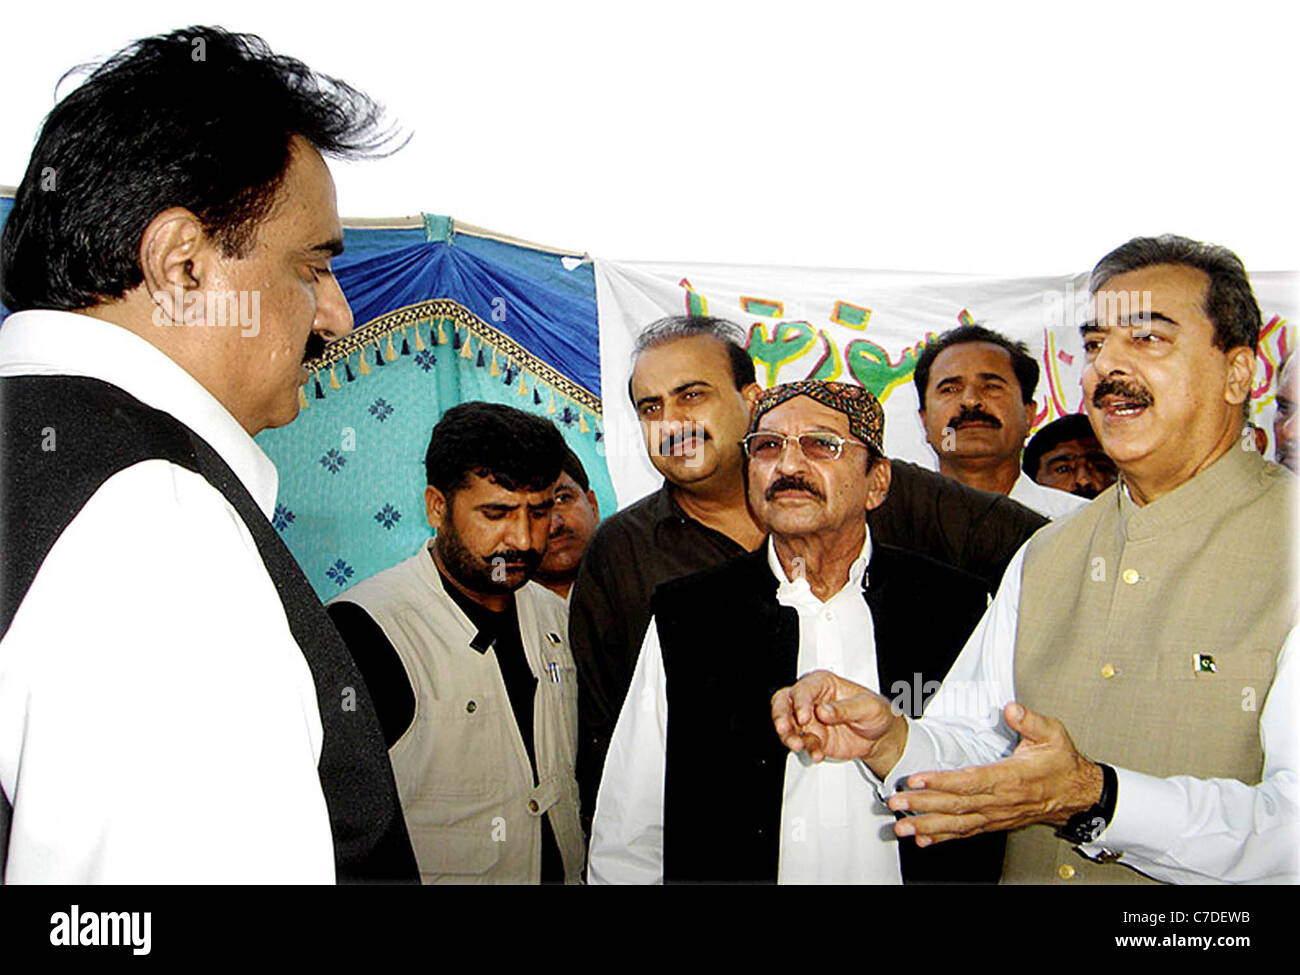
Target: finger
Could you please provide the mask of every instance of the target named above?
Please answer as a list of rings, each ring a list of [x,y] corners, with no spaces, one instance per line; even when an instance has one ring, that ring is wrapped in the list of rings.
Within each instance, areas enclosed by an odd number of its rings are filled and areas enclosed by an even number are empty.
[[[908,791],[895,794],[888,799],[887,805],[890,810],[896,812],[958,814],[987,814],[989,810],[1000,808],[1006,801],[992,794],[961,795],[942,792],[924,791]]]
[[[935,842],[941,835],[945,839],[958,838],[977,834],[993,828],[988,820],[978,814],[960,815],[929,814],[905,817],[894,825],[895,834],[900,837],[916,836],[919,846],[923,838]]]
[[[1000,788],[1005,788],[1018,778],[1008,766],[1001,762],[984,766],[975,766],[942,772],[936,771],[916,773],[908,777],[906,785],[910,791],[924,790],[961,795],[993,794]]]
[[[788,687],[778,690],[771,698],[771,713],[776,734],[781,741],[793,750],[797,751],[798,747],[802,747],[802,742],[799,738],[794,717],[792,689]]]
[[[1039,714],[1014,701],[1007,704],[1004,709],[1004,717],[1009,727],[1020,735],[1023,740],[1032,743],[1047,743],[1057,739],[1064,727],[1058,720]]]
[[[793,712],[797,724],[806,725],[812,721],[817,702],[829,697],[832,687],[830,675],[824,671],[815,671],[803,677],[791,688]]]
[[[816,710],[817,718],[828,726],[846,724],[851,725],[870,737],[878,737],[887,731],[893,718],[889,703],[883,698],[871,691],[838,701],[821,703]]]

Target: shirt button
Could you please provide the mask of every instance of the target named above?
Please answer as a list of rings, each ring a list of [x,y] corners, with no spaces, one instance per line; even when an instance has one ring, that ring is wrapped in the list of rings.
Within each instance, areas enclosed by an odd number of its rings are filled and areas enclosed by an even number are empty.
[[[1140,579],[1140,574],[1136,569],[1128,568],[1122,574],[1123,582],[1129,585],[1136,584]]]
[[[477,703],[473,700],[469,700],[466,705],[466,713],[474,713],[477,708]]]
[[[833,611],[827,610],[824,615],[825,620],[828,622],[833,622],[835,618]]]
[[[1076,872],[1074,867],[1068,864],[1061,864],[1058,869],[1058,876],[1064,880],[1069,880],[1075,877]]]
[[[1117,672],[1115,667],[1111,663],[1106,663],[1101,668],[1100,672],[1102,677],[1106,679],[1110,679],[1114,677]]]
[[[537,813],[539,809],[539,803],[534,799],[530,799],[527,804],[528,811],[532,813]]]

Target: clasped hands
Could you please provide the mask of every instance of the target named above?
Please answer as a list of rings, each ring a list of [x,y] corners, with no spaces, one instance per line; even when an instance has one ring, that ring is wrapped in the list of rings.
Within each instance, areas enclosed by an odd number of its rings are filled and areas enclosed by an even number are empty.
[[[918,772],[907,777],[905,790],[892,795],[887,802],[892,811],[910,813],[893,826],[896,836],[915,836],[918,847],[994,830],[1007,830],[1034,823],[1065,824],[1072,814],[1087,809],[1099,800],[1104,780],[1099,766],[1080,755],[1061,721],[1031,711],[1012,701],[1002,710],[1008,726],[1021,737],[1013,755],[991,764],[948,771]],[[900,760],[909,737],[908,719],[895,712],[890,702],[875,692],[826,671],[815,671],[773,695],[771,706],[776,734],[795,753],[806,749],[813,763],[826,759],[861,760],[883,782]]]

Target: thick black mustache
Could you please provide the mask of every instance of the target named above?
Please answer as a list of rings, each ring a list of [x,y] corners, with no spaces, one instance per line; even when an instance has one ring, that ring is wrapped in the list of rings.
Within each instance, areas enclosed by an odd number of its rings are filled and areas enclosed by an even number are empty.
[[[824,495],[812,485],[802,478],[794,475],[784,475],[776,479],[765,491],[765,499],[771,501],[777,492],[784,490],[802,490],[811,494],[819,500],[825,500]]]
[[[537,568],[542,560],[542,555],[535,550],[501,550],[487,557],[485,560],[491,567],[502,563],[513,564],[522,563],[526,570],[530,572]]]
[[[705,429],[698,425],[688,430],[684,429],[674,432],[670,431],[661,438],[660,449],[660,455],[671,454],[688,437],[700,439],[706,442],[712,439],[712,435]]]
[[[1107,396],[1117,396],[1129,401],[1136,405],[1145,407],[1153,404],[1153,397],[1148,391],[1134,383],[1125,382],[1117,379],[1105,378],[1098,382],[1093,394],[1093,407],[1102,408],[1102,400]]]
[[[1073,489],[1072,493],[1078,496],[1091,500],[1098,496],[1100,491],[1094,487],[1083,485],[1079,485]]]
[[[306,343],[303,359],[303,363],[316,358],[323,354],[326,344],[324,339],[316,332],[310,333]]]
[[[962,408],[958,415],[952,419],[948,425],[949,428],[955,430],[964,425],[976,422],[986,423],[1000,429],[1003,425],[998,418],[978,408],[970,409]]]

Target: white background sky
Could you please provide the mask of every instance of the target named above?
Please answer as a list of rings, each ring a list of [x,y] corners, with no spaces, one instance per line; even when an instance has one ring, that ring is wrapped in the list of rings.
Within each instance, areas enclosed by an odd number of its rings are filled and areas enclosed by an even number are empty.
[[[358,0],[349,4],[223,1],[219,3],[25,3],[7,8],[0,72],[0,184],[16,185],[60,74],[73,64],[105,55],[133,38],[203,21],[261,34],[278,50],[349,81],[383,101],[414,136],[406,149],[388,160],[334,166],[343,216],[391,216],[427,210],[525,238],[608,258],[929,270],[1020,275],[1083,271],[1110,247],[1136,234],[1172,231],[1229,245],[1255,270],[1298,269],[1296,8],[1279,3],[1008,3],[868,4],[720,3],[533,3]]]

